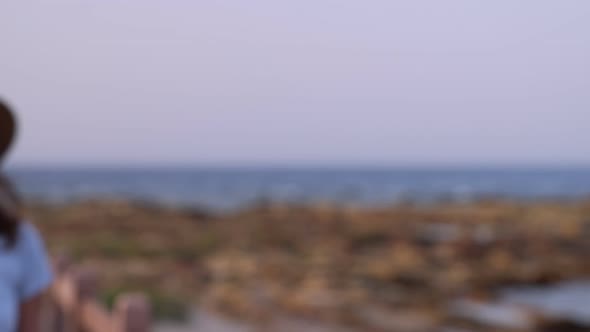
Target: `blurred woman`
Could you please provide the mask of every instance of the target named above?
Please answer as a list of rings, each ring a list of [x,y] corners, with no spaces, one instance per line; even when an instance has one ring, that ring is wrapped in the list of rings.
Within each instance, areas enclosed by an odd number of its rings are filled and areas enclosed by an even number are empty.
[[[43,243],[35,227],[24,219],[21,202],[16,192],[4,174],[0,173],[0,332],[39,332],[40,326],[40,305],[42,293],[50,286],[52,280],[52,274]],[[0,101],[0,168],[16,135],[16,122],[13,114],[7,106]]]

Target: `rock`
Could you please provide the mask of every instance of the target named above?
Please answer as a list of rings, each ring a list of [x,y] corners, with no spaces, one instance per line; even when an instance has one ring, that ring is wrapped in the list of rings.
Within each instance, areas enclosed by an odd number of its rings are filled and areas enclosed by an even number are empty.
[[[395,310],[374,306],[367,306],[359,311],[358,316],[365,324],[367,326],[374,329],[385,331],[408,332],[427,332],[431,331],[439,325],[435,316],[429,313],[416,310],[406,309]]]

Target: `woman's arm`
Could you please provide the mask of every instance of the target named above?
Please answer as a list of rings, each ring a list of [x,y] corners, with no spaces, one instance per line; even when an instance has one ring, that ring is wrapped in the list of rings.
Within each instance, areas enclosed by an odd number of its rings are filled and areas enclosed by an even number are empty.
[[[20,313],[18,327],[19,325],[18,332],[39,332],[41,325],[41,313],[42,295],[37,295],[32,298],[27,300],[20,305]]]
[[[44,294],[50,286],[53,280],[53,274],[42,239],[37,230],[30,223],[22,223],[20,226],[20,240],[18,249],[22,257],[23,275],[18,286],[18,290],[20,302],[20,313],[18,319],[18,332],[39,332],[42,327],[41,316],[42,302]]]

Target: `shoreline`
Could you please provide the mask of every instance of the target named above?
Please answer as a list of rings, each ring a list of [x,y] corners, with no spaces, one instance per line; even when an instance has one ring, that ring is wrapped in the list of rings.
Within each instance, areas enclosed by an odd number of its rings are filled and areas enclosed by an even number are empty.
[[[581,204],[590,203],[590,195],[562,196],[558,195],[554,196],[531,197],[523,196],[517,197],[509,195],[493,194],[481,194],[462,198],[451,193],[438,195],[434,198],[424,199],[407,197],[381,202],[372,202],[338,201],[326,199],[308,200],[275,200],[263,197],[232,207],[221,208],[198,202],[172,202],[154,198],[136,197],[121,195],[93,195],[86,197],[75,197],[64,199],[50,199],[26,195],[24,197],[25,205],[32,208],[40,207],[65,208],[72,206],[90,204],[129,204],[142,208],[162,210],[173,210],[179,212],[199,212],[214,216],[222,216],[235,215],[263,209],[280,207],[298,209],[313,209],[317,207],[335,209],[353,209],[366,212],[402,208],[430,209],[452,205],[464,205],[475,206],[485,204],[528,205]]]

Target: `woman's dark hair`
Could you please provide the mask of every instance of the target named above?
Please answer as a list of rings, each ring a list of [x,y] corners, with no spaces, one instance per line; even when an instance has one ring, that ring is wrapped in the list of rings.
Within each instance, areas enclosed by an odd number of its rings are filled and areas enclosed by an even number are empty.
[[[0,173],[0,239],[10,248],[16,243],[18,234],[18,229],[21,218],[21,203],[19,197],[7,177]],[[0,100],[0,167],[6,154],[10,148],[16,135],[17,129],[17,122],[14,114],[9,106]]]
[[[19,227],[21,220],[21,201],[10,181],[4,176],[0,174],[0,236],[4,241],[7,248],[12,248],[15,244],[17,240]]]
[[[18,128],[17,120],[9,105],[5,103],[0,99],[0,163],[2,163],[5,156],[12,145],[17,133],[17,126]]]

